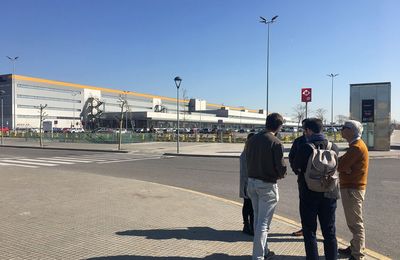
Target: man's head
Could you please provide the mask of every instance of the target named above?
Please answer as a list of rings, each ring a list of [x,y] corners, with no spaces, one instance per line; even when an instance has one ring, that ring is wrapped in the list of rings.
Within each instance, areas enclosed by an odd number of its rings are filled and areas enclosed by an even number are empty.
[[[317,118],[309,118],[307,119],[306,119],[303,125],[304,131],[307,136],[309,136],[313,134],[321,133],[323,128],[323,125],[322,120],[321,120]]]
[[[275,133],[276,132],[278,132],[283,124],[284,121],[282,116],[278,113],[272,113],[268,115],[266,121],[266,128],[267,130]]]
[[[353,120],[347,120],[349,121],[345,121],[341,131],[343,139],[344,138],[349,142],[357,138],[361,137],[363,131],[363,127],[361,123],[359,121]]]

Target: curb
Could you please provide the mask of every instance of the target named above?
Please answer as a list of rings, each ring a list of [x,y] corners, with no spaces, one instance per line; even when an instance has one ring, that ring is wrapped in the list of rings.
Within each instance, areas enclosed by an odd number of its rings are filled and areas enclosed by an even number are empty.
[[[164,153],[163,155],[167,156],[171,156],[192,157],[198,157],[215,158],[240,158],[240,156],[238,155],[221,155],[203,154],[193,154],[171,153]]]
[[[93,149],[81,148],[83,149],[77,148],[73,148],[55,147],[43,147],[27,146],[23,146],[5,145],[0,145],[0,147],[20,148],[36,149],[55,150],[60,150],[75,151],[79,151],[98,152],[103,152],[122,153],[129,153],[129,151],[127,150],[113,150],[97,149]]]

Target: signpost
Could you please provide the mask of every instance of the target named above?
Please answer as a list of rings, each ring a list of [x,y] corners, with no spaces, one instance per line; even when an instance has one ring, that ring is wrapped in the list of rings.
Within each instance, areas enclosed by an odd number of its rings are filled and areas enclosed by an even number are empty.
[[[305,102],[306,106],[306,109],[305,118],[307,118],[308,102],[311,102],[312,100],[312,88],[302,88],[301,91],[301,102]]]

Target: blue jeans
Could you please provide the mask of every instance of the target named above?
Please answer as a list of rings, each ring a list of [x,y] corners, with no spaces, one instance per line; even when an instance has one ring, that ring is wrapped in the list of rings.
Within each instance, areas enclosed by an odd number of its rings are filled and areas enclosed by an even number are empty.
[[[272,183],[268,183],[258,179],[250,178],[248,180],[248,188],[247,186],[248,195],[252,202],[254,214],[254,230],[253,253],[253,260],[263,260],[265,255],[269,252],[267,244],[267,238],[275,208],[279,199],[278,187],[277,184]]]
[[[337,205],[337,201],[338,200],[324,197],[324,193],[311,191],[304,185],[299,185],[300,197],[300,211],[303,233],[307,260],[319,260],[316,236],[317,224],[317,216],[319,220],[321,229],[324,239],[324,251],[326,260],[337,260],[337,244],[335,222],[335,213]]]

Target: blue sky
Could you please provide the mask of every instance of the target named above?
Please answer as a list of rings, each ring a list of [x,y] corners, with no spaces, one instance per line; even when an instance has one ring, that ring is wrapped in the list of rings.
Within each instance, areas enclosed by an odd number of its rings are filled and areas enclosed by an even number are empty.
[[[251,0],[113,0],[1,0],[0,74],[11,73],[12,67],[6,56],[20,56],[16,66],[17,74],[166,96],[175,97],[176,89],[172,78],[178,75],[183,79],[181,87],[187,91],[187,96],[204,99],[211,103],[254,109],[265,108],[266,84],[266,26],[258,22],[260,15],[269,18],[279,14],[277,21],[270,28],[270,99],[269,110],[280,112],[289,116],[293,114],[293,107],[300,103],[300,88],[313,87],[313,102],[309,104],[309,109],[326,108],[326,117],[330,118],[331,80],[325,74],[334,73],[340,74],[335,78],[334,113],[349,115],[349,83],[392,82],[392,118],[400,121],[400,75],[399,71],[400,55],[400,20],[398,16],[400,0],[326,0]]]

